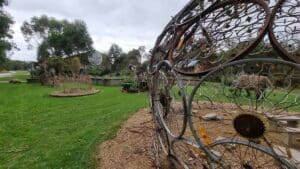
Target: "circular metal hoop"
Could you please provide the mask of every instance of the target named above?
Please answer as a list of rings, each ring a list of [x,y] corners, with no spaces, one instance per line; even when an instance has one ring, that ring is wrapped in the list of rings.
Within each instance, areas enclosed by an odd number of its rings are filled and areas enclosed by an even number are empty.
[[[187,121],[187,114],[186,116],[187,108],[187,104],[185,92],[183,88],[183,85],[180,79],[174,71],[170,71],[169,67],[162,67],[161,70],[157,71],[154,76],[153,87],[155,91],[153,95],[153,104],[156,109],[156,113],[158,114],[159,120],[162,126],[171,137],[176,138],[180,138],[185,133]]]
[[[300,1],[298,0],[293,0],[289,1],[285,0],[279,0],[277,4],[275,6],[272,12],[268,31],[270,40],[272,45],[273,45],[275,50],[280,54],[283,59],[291,61],[298,63],[300,63],[300,52],[299,48],[300,42],[299,35],[300,37],[300,12],[299,14],[300,6]],[[289,52],[287,48],[292,48],[297,46],[299,51],[297,53]],[[281,44],[284,39],[286,44]],[[285,38],[280,40],[279,42],[279,38]],[[279,34],[281,34],[276,36],[277,32]],[[295,3],[290,3],[293,2]]]
[[[196,10],[193,16],[188,15],[184,17],[175,17],[174,21],[172,20],[164,31],[163,36],[167,34],[173,38],[165,40],[160,36],[153,51],[153,55],[152,59],[155,59],[157,55],[161,54],[161,46],[158,42],[165,44],[168,43],[168,44],[164,51],[164,55],[161,59],[168,57],[168,60],[175,66],[175,70],[181,74],[193,76],[202,75],[206,73],[216,66],[216,65],[245,57],[249,52],[255,48],[266,33],[270,19],[269,10],[266,3],[258,0],[246,1],[238,1],[233,0],[229,1],[218,1],[202,11]],[[220,53],[220,49],[225,48],[233,48],[238,44],[231,44],[230,40],[240,40],[240,51],[236,52],[232,51],[229,57],[225,59],[223,55],[229,55],[229,53]],[[196,70],[192,72],[184,70],[195,58],[197,58],[199,70]],[[186,17],[189,16],[189,19],[185,19],[186,21],[177,25],[176,19],[180,18],[181,19]],[[195,53],[196,55],[191,57],[187,54],[184,53]],[[228,20],[226,25],[222,24],[224,18]],[[186,8],[191,10],[196,9],[195,5],[193,3],[192,8]],[[254,29],[260,32],[258,34],[254,33]],[[151,65],[155,64],[155,61],[151,61]],[[226,13],[222,10],[228,8]],[[219,56],[218,56],[212,54],[217,52]],[[216,23],[219,19],[220,24]],[[250,16],[256,14],[256,17]],[[247,21],[247,24],[242,23]],[[171,22],[174,25],[170,26]],[[249,9],[250,14],[247,13]],[[199,56],[203,54],[205,56]]]
[[[152,110],[156,115],[154,119],[159,127],[165,132],[166,137],[160,137],[167,150],[167,153],[175,159],[176,163],[186,169],[205,168],[295,168],[290,152],[296,145],[286,141],[287,135],[296,131],[280,120],[281,117],[294,117],[300,113],[300,97],[298,89],[300,82],[300,0],[294,0],[198,0],[190,0],[182,10],[177,13],[167,25],[159,36],[152,51],[152,55],[149,68],[150,98]],[[243,159],[232,159],[237,151],[244,154]],[[257,159],[253,158],[256,153],[263,158]],[[270,162],[266,166],[263,161]]]
[[[272,162],[278,162],[278,169],[282,168],[285,169],[291,169],[295,168],[295,166],[290,164],[289,162],[284,159],[280,158],[269,149],[266,148],[258,144],[252,143],[248,141],[236,140],[229,139],[226,139],[215,142],[210,146],[213,151],[214,151],[216,155],[218,153],[223,155],[221,157],[219,154],[221,160],[225,162],[225,166],[228,166],[239,169],[250,168],[272,168],[273,165]],[[248,159],[244,159],[243,156],[246,157],[247,154],[250,154]],[[215,167],[218,168],[222,168],[220,165],[219,167]]]
[[[284,140],[282,133],[285,133],[284,127],[272,128],[269,129],[268,125],[275,123],[273,117],[283,115],[286,113],[285,108],[291,109],[299,107],[300,103],[299,96],[290,94],[294,90],[298,83],[287,88],[283,86],[279,88],[281,84],[277,84],[274,77],[272,75],[276,75],[282,70],[291,70],[300,71],[300,65],[290,62],[274,59],[245,59],[228,63],[217,68],[201,78],[189,97],[188,108],[188,120],[190,128],[199,147],[207,151],[212,151],[211,147],[205,145],[210,143],[206,141],[205,137],[209,137],[211,141],[226,138],[233,140],[239,139],[253,143],[253,144],[258,143],[272,150],[276,156],[275,160],[281,160],[278,153],[278,147],[290,148],[283,140]],[[236,77],[229,73],[231,72],[237,74],[243,70],[243,66],[249,64],[255,64],[260,66],[261,68],[257,75],[240,75],[237,77],[247,77],[240,82],[254,82],[250,84],[250,88],[246,87],[241,95],[235,95],[234,91],[231,92],[233,79],[230,84],[227,80]],[[244,116],[257,117],[261,116],[264,118],[257,118],[264,128],[259,137],[252,137],[254,133],[249,136],[247,134],[249,130],[256,130],[255,123],[238,124],[240,125],[237,130],[235,122],[236,117],[246,117]],[[205,112],[211,111],[217,114],[214,116],[221,116],[219,122],[209,121],[203,120]],[[273,79],[267,79],[273,84],[262,91],[263,90],[254,90],[255,87],[263,86],[261,82],[266,82],[267,76],[263,73],[270,73],[270,70],[274,71],[268,77]],[[210,94],[205,95],[211,98],[198,97],[197,93],[201,88]],[[191,111],[195,106],[195,102],[199,102],[196,100],[201,100],[200,107],[197,113]],[[205,131],[206,135],[204,138],[203,134],[199,133],[199,128]],[[215,77],[220,77],[221,82],[214,82]],[[208,158],[214,159],[214,157],[207,154]],[[256,83],[254,79],[258,79],[261,80]],[[252,95],[247,95],[248,89]]]

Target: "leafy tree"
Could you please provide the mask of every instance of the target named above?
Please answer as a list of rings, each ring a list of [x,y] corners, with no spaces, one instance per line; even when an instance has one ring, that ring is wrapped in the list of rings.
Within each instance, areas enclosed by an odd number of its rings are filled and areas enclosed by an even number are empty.
[[[70,71],[72,75],[75,75],[80,73],[80,69],[81,65],[80,59],[77,57],[69,59],[68,58],[65,62],[65,69],[67,69],[67,71]]]
[[[62,58],[57,56],[54,56],[52,57],[47,60],[48,68],[50,69],[54,69],[56,74],[57,75],[61,74],[63,72],[63,68],[65,64],[64,58],[63,60]]]
[[[6,70],[27,70],[31,68],[32,64],[33,63],[23,61],[9,60],[9,58],[6,62],[5,67]]]
[[[48,49],[50,48],[47,40],[45,40],[38,46],[37,51],[37,57],[38,61],[43,61],[50,57],[51,54],[49,50]]]
[[[109,56],[106,54],[102,54],[102,63],[101,65],[102,69],[102,73],[103,75],[111,73],[112,68],[112,64],[111,64]]]
[[[150,63],[150,61],[148,60],[142,63],[142,64],[137,67],[137,73],[139,74],[148,72],[147,71],[148,67]]]
[[[117,72],[121,72],[123,70],[127,70],[128,68],[129,63],[128,59],[127,54],[123,53],[119,58],[117,58],[114,64],[116,68],[114,71]]]
[[[118,61],[121,56],[123,52],[121,47],[116,44],[112,44],[109,50],[108,54],[110,62],[112,66],[112,71],[115,71],[117,68],[118,63],[119,65]]]
[[[94,50],[92,46],[93,42],[87,30],[87,27],[84,21],[76,20],[74,22],[70,22],[66,20],[57,20],[54,18],[46,17],[48,16],[44,15],[40,17],[33,17],[30,22],[25,21],[22,26],[21,30],[24,36],[30,47],[37,45],[38,48],[37,53],[39,61],[42,61],[52,56],[67,57],[76,55],[80,55],[84,53],[88,55]]]
[[[136,65],[136,66],[140,65],[141,56],[140,51],[136,49],[132,49],[132,50],[128,52],[127,57],[129,65],[130,64]]]
[[[12,39],[12,33],[13,33],[10,29],[12,24],[14,23],[10,15],[6,12],[3,9],[5,5],[8,5],[8,2],[5,0],[0,0],[0,70],[4,68],[4,64],[5,64],[7,60],[6,56],[7,58],[6,52],[10,50],[14,47],[12,42],[9,41],[9,39]]]

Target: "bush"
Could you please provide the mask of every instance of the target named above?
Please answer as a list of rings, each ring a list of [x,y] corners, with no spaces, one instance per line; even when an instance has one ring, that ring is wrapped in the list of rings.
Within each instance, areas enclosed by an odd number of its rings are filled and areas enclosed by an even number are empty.
[[[34,70],[30,71],[30,74],[31,78],[39,78],[41,73],[41,70],[39,69]]]
[[[130,71],[128,69],[124,69],[120,71],[120,75],[123,76],[129,76],[130,75]]]
[[[87,72],[89,75],[98,76],[102,76],[103,74],[103,73],[102,69],[98,66],[89,66],[87,70]]]
[[[17,79],[13,79],[9,81],[9,83],[14,84],[20,84],[21,82],[21,80]]]
[[[80,73],[81,63],[79,58],[77,57],[74,58],[66,59],[64,63],[64,71],[68,74],[69,71],[72,75],[78,74]]]
[[[80,75],[82,76],[74,77],[69,77],[67,76],[63,77],[59,77],[59,85],[60,91],[61,89],[63,93],[71,93],[76,92],[80,90],[91,90],[92,88],[92,82],[89,76],[88,76]]]
[[[139,92],[139,83],[137,82],[126,82],[122,83],[122,91],[126,92],[135,93]]]
[[[54,56],[56,57],[52,57],[47,60],[47,65],[50,70],[51,68],[55,70],[56,74],[58,74],[62,72],[64,65],[65,64],[63,59],[60,57]]]

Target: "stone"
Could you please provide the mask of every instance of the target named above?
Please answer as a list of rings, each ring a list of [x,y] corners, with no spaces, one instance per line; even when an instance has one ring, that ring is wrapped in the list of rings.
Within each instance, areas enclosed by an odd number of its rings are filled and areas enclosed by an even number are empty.
[[[219,136],[214,140],[217,141],[218,141],[226,139],[227,138]]]
[[[211,113],[207,114],[201,117],[205,120],[208,121],[214,121],[223,120],[224,119],[223,116],[219,115],[215,113]]]
[[[221,153],[217,151],[213,150],[211,150],[212,153],[218,157],[221,157]]]
[[[192,161],[194,160],[194,158],[190,158],[187,160]]]
[[[211,120],[217,120],[217,114],[215,113],[211,113],[207,114],[201,117],[203,118],[203,119],[208,121]]]
[[[300,168],[300,152],[299,151],[294,149],[290,149],[290,152],[292,157],[292,161],[291,162],[296,165],[297,168]]]
[[[294,149],[290,149],[291,155],[294,160],[299,164],[300,162],[300,152],[299,151]]]
[[[217,120],[222,121],[220,120],[224,120],[224,117],[222,115],[218,115],[217,118]]]
[[[281,157],[286,158],[288,158],[288,154],[285,147],[280,146],[276,145],[274,145],[273,148],[276,154]]]

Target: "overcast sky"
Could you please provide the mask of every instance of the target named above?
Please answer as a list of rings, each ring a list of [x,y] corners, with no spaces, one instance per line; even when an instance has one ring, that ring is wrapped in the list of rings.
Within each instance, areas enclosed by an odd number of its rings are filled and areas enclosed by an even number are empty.
[[[21,33],[20,27],[25,20],[29,21],[32,16],[39,16],[43,14],[61,19],[66,19],[70,20],[79,19],[84,20],[88,26],[89,32],[94,42],[94,47],[98,50],[103,52],[108,50],[112,43],[116,43],[122,47],[126,51],[143,45],[147,47],[148,50],[153,47],[156,38],[173,15],[174,16],[189,0],[61,0],[57,1],[51,0],[9,0],[10,2],[6,10],[11,14],[15,21],[13,28],[14,32],[14,41],[21,50],[16,52],[9,58],[17,60],[25,60],[27,61],[36,59],[36,50],[27,50],[27,46]]]

